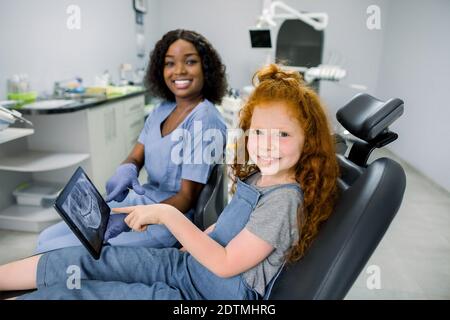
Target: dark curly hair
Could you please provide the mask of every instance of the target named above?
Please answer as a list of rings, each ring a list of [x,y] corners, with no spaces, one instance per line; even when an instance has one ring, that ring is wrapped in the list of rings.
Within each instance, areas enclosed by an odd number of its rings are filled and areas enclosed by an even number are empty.
[[[182,29],[167,32],[156,44],[150,55],[150,61],[145,78],[145,83],[150,92],[154,95],[169,101],[175,101],[175,96],[165,84],[163,73],[165,56],[168,49],[175,41],[182,39],[193,44],[200,55],[204,77],[204,85],[202,91],[202,96],[215,104],[220,104],[228,86],[225,72],[226,68],[217,52],[206,38],[196,32]]]

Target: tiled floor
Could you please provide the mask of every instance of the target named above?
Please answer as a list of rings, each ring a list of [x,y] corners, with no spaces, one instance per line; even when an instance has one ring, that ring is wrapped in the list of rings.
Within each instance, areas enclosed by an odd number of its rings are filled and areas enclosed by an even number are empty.
[[[393,158],[402,164],[407,176],[407,186],[404,201],[398,213],[380,244],[364,269],[347,295],[346,299],[450,299],[450,194],[433,183],[407,164],[388,151],[378,151],[372,158],[387,156]],[[6,231],[0,230],[0,264],[31,255],[38,234]],[[380,271],[381,288],[369,290],[366,284],[370,276],[366,269],[372,265],[378,266]]]

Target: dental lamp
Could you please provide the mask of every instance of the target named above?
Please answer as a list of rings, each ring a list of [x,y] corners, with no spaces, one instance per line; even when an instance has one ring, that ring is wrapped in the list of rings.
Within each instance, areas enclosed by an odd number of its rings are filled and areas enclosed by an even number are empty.
[[[258,18],[256,26],[249,29],[252,48],[267,48],[265,49],[273,48],[272,41],[272,29],[278,25],[274,20],[281,19],[283,20],[288,19],[297,19],[310,26],[318,31],[324,30],[328,24],[328,13],[315,13],[301,12],[280,1],[265,0],[263,6],[262,14]],[[272,52],[268,52],[266,59],[266,63],[272,62]],[[277,12],[282,10],[285,12]]]
[[[319,31],[323,30],[327,27],[328,23],[328,15],[325,13],[308,13],[300,12],[290,7],[281,1],[277,1],[273,2],[270,2],[270,6],[264,8],[262,14],[258,20],[257,27],[262,27],[264,23],[274,28],[276,25],[275,19],[298,19],[309,25],[315,29]],[[276,9],[283,9],[287,13],[276,13]]]
[[[297,19],[310,26],[318,31],[324,30],[328,25],[328,14],[323,12],[309,13],[311,12],[301,12],[280,1],[265,0],[264,3],[262,13],[258,18],[256,26],[249,29],[250,33],[251,43],[252,48],[273,48],[272,41],[272,29],[277,26],[276,20]],[[283,68],[297,71],[303,74],[304,80],[308,83],[312,83],[315,81],[328,81],[339,82],[347,76],[347,71],[338,65],[326,64],[321,64],[315,67],[287,66]],[[354,84],[341,84],[359,90],[366,90],[367,86]],[[272,52],[268,52],[266,59],[266,63],[272,62]]]

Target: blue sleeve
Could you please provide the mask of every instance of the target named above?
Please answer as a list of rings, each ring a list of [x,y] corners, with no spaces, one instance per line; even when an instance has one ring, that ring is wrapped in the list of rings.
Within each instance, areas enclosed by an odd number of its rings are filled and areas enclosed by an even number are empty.
[[[156,107],[156,108],[152,110],[152,112],[148,115],[144,125],[144,127],[141,132],[138,139],[138,142],[142,144],[145,144],[145,140],[149,133],[151,126],[152,120],[155,118],[158,111],[161,108],[162,104],[161,104]]]
[[[183,161],[181,175],[181,179],[188,180],[204,184],[208,181],[210,174],[216,163],[224,163],[224,151],[226,144],[226,127],[223,121],[214,114],[200,117],[189,122],[188,127],[185,128],[185,134],[183,148]]]

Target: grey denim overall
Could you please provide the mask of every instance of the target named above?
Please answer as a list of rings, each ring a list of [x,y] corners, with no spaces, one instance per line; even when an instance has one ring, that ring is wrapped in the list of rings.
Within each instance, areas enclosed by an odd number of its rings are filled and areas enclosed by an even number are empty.
[[[67,248],[50,252],[43,255],[38,264],[37,276],[38,290],[20,298],[25,299],[172,299],[190,299],[197,300],[201,299],[222,300],[252,300],[264,298],[268,298],[274,282],[282,268],[267,286],[264,297],[260,297],[258,293],[247,285],[241,274],[228,278],[222,278],[215,275],[198,262],[188,253],[173,248],[161,249],[138,247],[129,247],[107,246],[103,251],[100,260],[93,260],[83,247]],[[281,188],[295,188],[300,189],[298,185],[292,184],[280,185],[260,192],[253,186],[238,180],[236,193],[219,218],[214,229],[209,235],[223,246],[227,245],[246,225],[259,200],[275,190]],[[78,266],[81,271],[81,279],[79,288],[68,288],[68,275],[67,271],[69,266]]]

